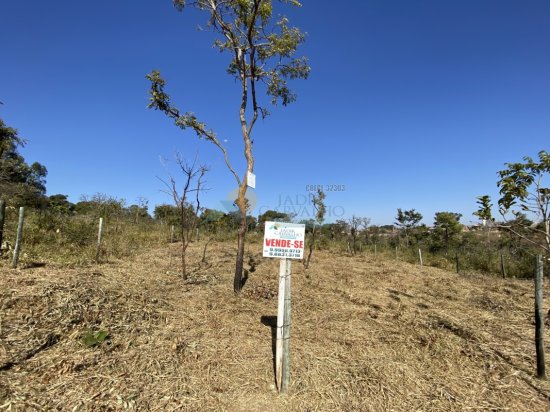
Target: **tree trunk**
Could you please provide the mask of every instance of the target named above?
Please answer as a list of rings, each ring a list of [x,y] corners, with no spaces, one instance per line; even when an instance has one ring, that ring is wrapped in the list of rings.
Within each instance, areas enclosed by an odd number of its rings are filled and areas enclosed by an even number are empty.
[[[500,264],[501,274],[503,278],[506,278],[506,269],[505,265],[504,258],[502,251],[500,251]]]
[[[183,213],[182,216],[182,222],[180,230],[182,239],[181,254],[181,263],[182,267],[181,268],[183,281],[187,280],[186,256],[186,251],[188,243],[188,239],[187,239],[183,221]]]
[[[446,257],[448,255],[449,241],[449,237],[448,228],[445,228],[445,246],[446,250],[445,253]]]
[[[4,224],[5,218],[5,214],[6,204],[4,200],[0,200],[0,254],[2,253],[3,233]]]
[[[246,225],[246,217],[243,217],[238,232],[237,257],[236,262],[236,266],[234,278],[234,293],[240,293],[242,288],[242,278],[244,263],[244,258],[245,238],[247,226]]]
[[[545,234],[546,244],[549,252],[550,250],[550,220],[546,219],[544,220]]]
[[[184,241],[183,241],[181,253],[181,257],[182,273],[182,278],[185,282],[187,280],[186,261],[186,249]]]
[[[206,256],[207,248],[210,243],[212,240],[212,238],[208,238],[204,246],[203,253],[201,261],[202,263],[206,263]]]
[[[309,252],[307,258],[305,262],[305,269],[308,269],[309,267],[310,261],[313,251],[315,243],[316,227],[315,222],[312,231],[311,241],[309,247]],[[309,277],[309,275],[306,275],[306,277]]]
[[[536,259],[535,286],[535,341],[536,349],[537,371],[537,378],[546,379],[545,366],[544,335],[544,323],[543,300],[543,255],[538,255]]]

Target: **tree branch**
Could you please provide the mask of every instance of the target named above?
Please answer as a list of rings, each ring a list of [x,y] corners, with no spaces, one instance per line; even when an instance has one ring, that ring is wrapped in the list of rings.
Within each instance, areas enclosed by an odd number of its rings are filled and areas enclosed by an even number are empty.
[[[235,178],[238,185],[241,185],[241,180],[231,165],[226,149],[221,144],[213,130],[206,130],[206,125],[198,121],[195,115],[189,112],[182,115],[179,110],[171,105],[170,96],[164,92],[165,81],[161,77],[159,71],[154,71],[146,76],[151,82],[151,87],[149,92],[151,96],[148,107],[163,111],[167,115],[174,120],[176,125],[182,129],[192,128],[198,136],[211,142],[219,148],[223,155],[226,165]]]
[[[548,253],[550,253],[550,247],[547,247],[530,239],[524,235],[512,229],[511,226],[501,225],[496,225],[496,227],[499,227],[505,229],[509,231],[520,238],[536,246],[541,248],[547,252]]]

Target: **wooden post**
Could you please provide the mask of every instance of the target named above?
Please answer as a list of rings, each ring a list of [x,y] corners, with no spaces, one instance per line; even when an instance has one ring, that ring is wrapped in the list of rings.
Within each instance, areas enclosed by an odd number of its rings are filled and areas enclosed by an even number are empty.
[[[5,200],[0,200],[0,254],[2,253],[3,233],[4,224],[5,220],[5,210],[6,204]]]
[[[543,259],[542,255],[538,255],[536,258],[535,287],[535,340],[537,363],[537,378],[546,379],[545,370],[544,336],[544,322],[543,299]]]
[[[395,259],[398,260],[398,246],[395,246]]]
[[[279,287],[278,302],[277,325],[276,356],[276,379],[279,392],[285,392],[288,388],[290,372],[289,369],[289,345],[290,341],[291,299],[290,283],[291,271],[291,260],[284,258],[280,260]]]
[[[457,250],[455,253],[456,269],[457,274],[461,273],[460,272],[459,261],[459,255]]]
[[[162,219],[156,226],[158,230],[159,238],[158,236],[159,244],[160,245],[162,245],[164,242],[165,241],[163,229],[163,224]],[[158,229],[159,228],[161,229]]]
[[[419,247],[418,251],[420,263],[420,266],[423,266],[423,262],[421,249]]]
[[[285,304],[283,328],[283,346],[282,379],[281,392],[285,393],[288,389],[290,381],[290,358],[289,354],[291,330],[291,260],[286,258],[286,276],[287,278],[285,288]]]
[[[377,245],[375,242],[374,247],[374,256],[376,260],[377,254]]]
[[[99,220],[98,237],[97,242],[96,259],[96,263],[99,263],[101,250],[102,233],[103,229],[103,219],[101,216]]]
[[[19,217],[17,230],[16,241],[13,258],[12,263],[12,268],[16,268],[18,263],[19,257],[22,241],[23,232],[24,218],[24,207],[20,207],[19,210]]]
[[[285,301],[284,297],[286,282],[286,259],[280,259],[279,284],[278,301],[276,345],[276,380],[279,391],[281,390],[282,376],[282,360],[283,338],[284,312],[284,305]]]
[[[174,234],[175,228],[174,230],[174,225],[171,225],[170,230],[170,243],[173,243],[174,241]]]
[[[506,271],[504,259],[502,251],[500,253],[500,265],[501,273],[503,278],[506,278]]]

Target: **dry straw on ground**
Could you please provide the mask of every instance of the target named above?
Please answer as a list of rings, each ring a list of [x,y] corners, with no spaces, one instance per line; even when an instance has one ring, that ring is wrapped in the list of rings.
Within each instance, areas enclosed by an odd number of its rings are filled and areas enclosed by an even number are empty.
[[[291,387],[288,394],[280,397],[275,390],[272,346],[275,320],[278,262],[261,258],[259,246],[251,246],[247,256],[249,276],[241,298],[231,292],[234,253],[232,243],[210,245],[206,263],[199,264],[203,245],[193,245],[189,253],[195,269],[187,284],[177,274],[177,245],[151,251],[134,259],[78,269],[42,268],[11,270],[0,266],[0,411],[110,411],[416,411],[490,410],[541,411],[550,409],[550,383],[534,378],[533,288],[531,282],[453,273],[365,256],[351,257],[317,251],[308,278],[298,261],[293,266],[293,321],[291,351]],[[85,345],[81,337],[107,330],[109,338],[93,347]]]

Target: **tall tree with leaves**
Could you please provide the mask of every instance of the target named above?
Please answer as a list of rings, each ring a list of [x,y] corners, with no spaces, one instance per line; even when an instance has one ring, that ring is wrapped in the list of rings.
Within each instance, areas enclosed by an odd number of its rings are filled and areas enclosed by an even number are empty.
[[[25,160],[18,150],[25,145],[25,141],[18,134],[17,130],[9,127],[0,118],[0,194],[5,197],[8,203],[21,205],[38,206],[45,200],[47,168],[38,162],[33,162],[30,166]]]
[[[354,256],[357,252],[357,240],[359,236],[360,232],[367,229],[370,223],[370,218],[360,217],[353,215],[348,221],[351,237],[352,242],[351,243],[351,251]]]
[[[505,223],[501,226],[513,234],[538,247],[546,254],[550,254],[550,188],[545,186],[545,181],[550,175],[550,155],[545,151],[539,151],[537,161],[528,156],[523,158],[524,162],[510,163],[505,164],[507,168],[498,172],[500,178],[497,183],[501,197],[498,201],[499,211]],[[490,197],[486,195],[478,198],[479,210],[474,214],[485,219],[492,219]],[[519,219],[524,212],[536,216],[540,222],[540,226],[524,223],[522,230],[517,230],[517,221],[529,221],[525,219]],[[513,226],[506,216],[511,213],[516,218]]]
[[[491,209],[493,205],[492,205],[490,197],[491,196],[485,195],[477,197],[477,203],[479,207],[477,211],[472,214],[477,217],[482,221],[483,226],[488,226],[486,225],[494,220],[492,216]]]
[[[446,253],[448,253],[449,245],[456,237],[462,230],[462,226],[460,223],[461,214],[452,212],[438,212],[435,214],[434,225],[434,233],[437,239],[443,239],[444,241]]]
[[[491,212],[492,205],[490,197],[487,195],[477,197],[477,203],[479,207],[478,211],[473,212],[473,215],[478,217],[481,221],[482,227],[486,234],[486,242],[489,243],[490,237],[491,227],[493,226],[494,222]]]
[[[396,221],[396,225],[400,227],[404,231],[406,239],[407,247],[409,244],[409,231],[415,227],[421,221],[423,217],[421,213],[415,211],[415,209],[408,210],[402,211],[402,209],[398,208],[397,211]]]
[[[270,97],[272,105],[280,102],[285,106],[295,100],[297,96],[289,89],[287,79],[306,79],[311,71],[306,59],[294,57],[297,48],[305,39],[305,35],[297,28],[291,27],[286,16],[275,20],[273,0],[195,0],[188,5],[208,14],[207,27],[215,34],[214,47],[221,52],[227,52],[231,55],[227,71],[240,85],[239,110],[239,119],[244,146],[244,154],[246,161],[246,170],[240,176],[230,162],[228,152],[215,132],[190,111],[182,112],[174,106],[169,95],[164,91],[165,81],[158,70],[146,75],[151,83],[149,108],[160,110],[173,119],[176,125],[182,129],[191,129],[201,138],[213,143],[222,153],[226,165],[236,181],[239,189],[236,203],[242,218],[239,226],[236,264],[234,280],[234,292],[241,292],[242,282],[245,237],[247,230],[247,205],[246,196],[248,174],[254,171],[253,130],[260,113],[264,119],[268,114],[267,109],[259,104],[259,91],[265,92]],[[173,0],[175,7],[181,12],[187,5],[185,0]],[[296,0],[281,0],[281,2],[298,7],[302,5]]]
[[[323,190],[319,188],[316,194],[312,195],[311,201],[316,213],[311,233],[311,237],[309,247],[309,252],[307,258],[304,262],[305,269],[309,268],[311,258],[315,245],[316,236],[317,232],[317,225],[322,225],[325,218],[326,211],[326,207],[325,202],[326,195]]]

